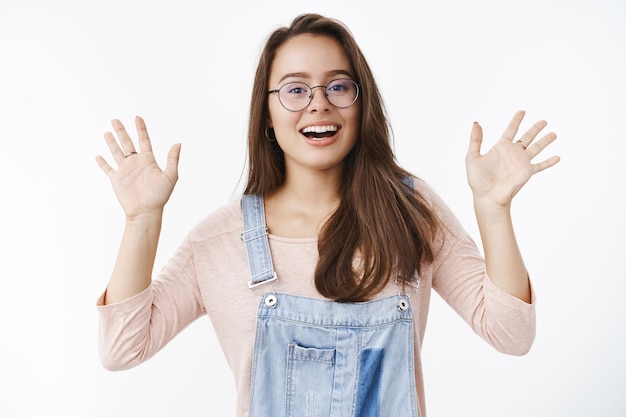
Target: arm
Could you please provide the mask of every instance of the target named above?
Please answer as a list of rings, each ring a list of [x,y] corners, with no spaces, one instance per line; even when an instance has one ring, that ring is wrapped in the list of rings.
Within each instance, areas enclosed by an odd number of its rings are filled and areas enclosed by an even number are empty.
[[[104,303],[108,304],[124,300],[138,294],[149,286],[160,233],[163,209],[172,192],[178,177],[177,168],[180,151],[180,144],[173,145],[168,154],[166,168],[162,172],[155,160],[146,126],[143,120],[138,116],[135,120],[140,151],[136,152],[133,142],[119,120],[113,120],[112,124],[119,139],[119,144],[111,132],[105,132],[105,140],[118,167],[117,171],[113,169],[101,155],[96,157],[97,163],[109,178],[116,196],[126,215],[125,227],[116,262],[108,285]]]
[[[544,121],[537,122],[514,143],[514,139],[524,115],[524,111],[519,111],[514,116],[500,139],[486,154],[481,155],[482,129],[478,123],[473,125],[466,161],[468,182],[473,192],[474,207],[484,251],[487,273],[492,282],[501,289],[526,302],[530,302],[530,287],[528,276],[515,236],[510,211],[512,199],[533,175],[554,165],[559,161],[559,156],[553,156],[538,163],[532,163],[532,159],[557,138],[554,133],[549,133],[535,141],[538,134],[548,124]]]

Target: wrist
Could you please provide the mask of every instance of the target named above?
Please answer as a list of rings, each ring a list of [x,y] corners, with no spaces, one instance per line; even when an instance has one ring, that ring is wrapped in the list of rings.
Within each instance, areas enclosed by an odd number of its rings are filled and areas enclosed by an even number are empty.
[[[481,219],[494,220],[500,218],[510,218],[511,212],[511,206],[510,202],[505,204],[496,202],[491,199],[485,198],[474,197],[474,209],[475,213],[479,220]]]
[[[163,210],[153,210],[155,211],[146,212],[133,215],[127,215],[125,220],[127,226],[143,226],[156,225],[160,226],[162,220],[163,214]]]

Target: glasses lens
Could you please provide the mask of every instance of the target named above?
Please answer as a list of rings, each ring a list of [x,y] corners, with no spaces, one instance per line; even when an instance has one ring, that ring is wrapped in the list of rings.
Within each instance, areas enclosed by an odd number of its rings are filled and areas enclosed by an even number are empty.
[[[310,101],[310,89],[307,84],[295,82],[293,83],[287,83],[281,87],[278,93],[281,104],[287,109],[291,111],[298,111],[307,107]]]
[[[327,96],[330,103],[339,108],[343,108],[351,106],[355,102],[358,97],[359,91],[358,85],[352,79],[338,79],[330,82],[326,89]]]

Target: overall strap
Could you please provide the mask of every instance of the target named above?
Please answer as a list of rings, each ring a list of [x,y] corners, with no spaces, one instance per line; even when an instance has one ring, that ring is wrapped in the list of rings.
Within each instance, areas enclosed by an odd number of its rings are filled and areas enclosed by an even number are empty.
[[[264,203],[263,196],[244,194],[242,198],[243,233],[241,235],[242,241],[244,242],[251,273],[251,278],[248,282],[249,288],[253,288],[259,285],[269,282],[276,281],[277,277],[273,267],[269,245],[268,236],[268,231],[265,220]]]

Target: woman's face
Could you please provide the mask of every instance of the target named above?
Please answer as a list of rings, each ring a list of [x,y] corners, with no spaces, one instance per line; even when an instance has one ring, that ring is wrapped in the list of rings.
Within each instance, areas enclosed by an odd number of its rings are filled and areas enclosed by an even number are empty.
[[[286,175],[294,174],[294,170],[340,170],[344,159],[354,146],[359,135],[361,105],[359,99],[349,107],[339,108],[330,103],[325,95],[326,89],[322,87],[312,89],[313,98],[309,105],[300,111],[290,111],[283,107],[277,93],[271,93],[269,99],[270,126],[274,129],[277,141],[284,152]],[[286,83],[301,82],[311,87],[324,86],[336,79],[354,79],[354,74],[348,58],[337,41],[327,36],[303,34],[290,39],[277,50],[271,69],[269,80],[270,90],[278,89]],[[335,90],[341,91],[346,84],[340,84]],[[295,94],[300,90],[292,90]]]

